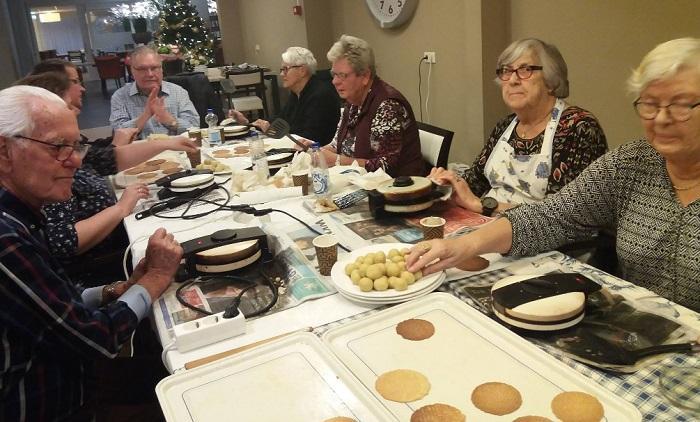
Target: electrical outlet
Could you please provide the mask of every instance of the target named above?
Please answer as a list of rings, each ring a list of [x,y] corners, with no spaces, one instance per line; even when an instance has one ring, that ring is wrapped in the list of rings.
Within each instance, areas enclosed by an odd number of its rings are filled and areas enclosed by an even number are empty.
[[[424,57],[426,58],[426,62],[429,63],[435,64],[436,62],[436,53],[434,52],[424,52]]]

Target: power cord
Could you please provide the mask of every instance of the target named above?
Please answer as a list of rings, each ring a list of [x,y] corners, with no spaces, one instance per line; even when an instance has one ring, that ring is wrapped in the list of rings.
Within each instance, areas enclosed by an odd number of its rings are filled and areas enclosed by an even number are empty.
[[[419,83],[418,87],[419,99],[420,117],[420,121],[423,122],[423,113],[422,96],[421,89],[422,81],[421,68],[422,62],[427,60],[427,56],[423,56],[420,60],[419,62],[418,69],[418,75]]]

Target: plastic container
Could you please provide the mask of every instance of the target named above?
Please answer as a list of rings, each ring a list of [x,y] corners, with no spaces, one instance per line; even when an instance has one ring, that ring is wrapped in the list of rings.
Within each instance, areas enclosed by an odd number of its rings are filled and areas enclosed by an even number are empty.
[[[270,176],[266,153],[265,153],[263,140],[259,132],[252,129],[250,139],[250,155],[253,166],[253,170],[256,174],[261,182],[266,181]]]
[[[316,199],[323,199],[330,200],[330,181],[328,167],[322,152],[317,141],[312,144],[312,151],[311,155],[312,159],[311,168],[311,176],[313,189]]]

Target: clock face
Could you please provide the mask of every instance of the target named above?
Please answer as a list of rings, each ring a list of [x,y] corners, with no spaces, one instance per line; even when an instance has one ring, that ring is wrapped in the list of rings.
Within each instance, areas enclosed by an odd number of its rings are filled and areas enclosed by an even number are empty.
[[[417,4],[417,0],[366,0],[367,5],[372,15],[382,28],[391,28],[396,27],[407,21],[413,13]]]

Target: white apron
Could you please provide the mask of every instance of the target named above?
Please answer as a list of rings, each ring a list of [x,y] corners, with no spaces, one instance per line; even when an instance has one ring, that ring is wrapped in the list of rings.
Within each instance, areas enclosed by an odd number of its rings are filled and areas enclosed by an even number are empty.
[[[540,153],[531,155],[515,155],[513,147],[507,142],[518,122],[518,117],[514,117],[510,124],[501,135],[485,164],[484,173],[492,188],[486,195],[494,198],[499,202],[520,204],[538,202],[544,199],[552,169],[552,158],[553,140],[561,114],[568,106],[563,100],[557,99],[544,133],[543,140]]]

